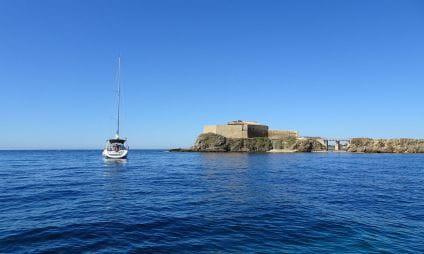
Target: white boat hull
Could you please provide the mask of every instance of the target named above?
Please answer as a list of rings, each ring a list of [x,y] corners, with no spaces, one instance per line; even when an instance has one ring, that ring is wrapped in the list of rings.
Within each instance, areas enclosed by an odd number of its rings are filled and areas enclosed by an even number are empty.
[[[128,151],[128,150],[111,151],[106,149],[104,149],[102,154],[103,154],[104,157],[108,159],[125,159],[127,157]]]

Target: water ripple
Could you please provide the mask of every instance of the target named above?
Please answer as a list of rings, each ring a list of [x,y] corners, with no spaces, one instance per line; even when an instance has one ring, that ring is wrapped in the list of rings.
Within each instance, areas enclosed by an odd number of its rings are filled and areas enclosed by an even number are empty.
[[[128,160],[116,162],[104,161],[98,151],[0,151],[0,253],[74,253],[87,252],[120,253],[124,252],[183,253],[215,252],[307,253],[424,253],[424,155],[352,154],[230,154],[172,153],[156,150],[133,150]]]

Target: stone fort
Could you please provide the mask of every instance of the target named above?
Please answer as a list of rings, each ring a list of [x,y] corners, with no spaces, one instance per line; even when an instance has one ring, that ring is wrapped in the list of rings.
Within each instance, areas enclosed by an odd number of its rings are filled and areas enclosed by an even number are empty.
[[[225,125],[208,125],[204,126],[203,133],[212,133],[217,134],[223,136],[227,138],[245,138],[266,137],[272,139],[281,139],[287,137],[294,137],[298,138],[299,135],[297,131],[283,130],[270,130],[268,126],[254,121],[247,121],[237,120],[229,122]]]

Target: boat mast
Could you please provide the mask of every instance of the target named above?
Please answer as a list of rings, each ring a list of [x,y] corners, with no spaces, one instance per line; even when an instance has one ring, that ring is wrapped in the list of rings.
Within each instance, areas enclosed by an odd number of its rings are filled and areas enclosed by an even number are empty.
[[[120,71],[121,65],[121,58],[119,55],[118,60],[118,64],[117,81],[118,88],[117,93],[118,98],[117,113],[117,125],[116,138],[119,138],[120,120],[120,85],[120,81],[121,69]]]

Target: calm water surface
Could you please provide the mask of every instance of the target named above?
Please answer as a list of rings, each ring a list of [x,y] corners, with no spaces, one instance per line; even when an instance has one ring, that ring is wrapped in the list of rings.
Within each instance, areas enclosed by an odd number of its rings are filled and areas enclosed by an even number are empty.
[[[339,153],[287,154],[227,154],[171,153],[154,150],[132,150],[128,162],[107,162],[102,159],[100,151],[0,151],[0,253],[77,253],[84,252],[197,253],[201,252],[218,253],[413,253],[424,252],[424,155],[355,154]]]

